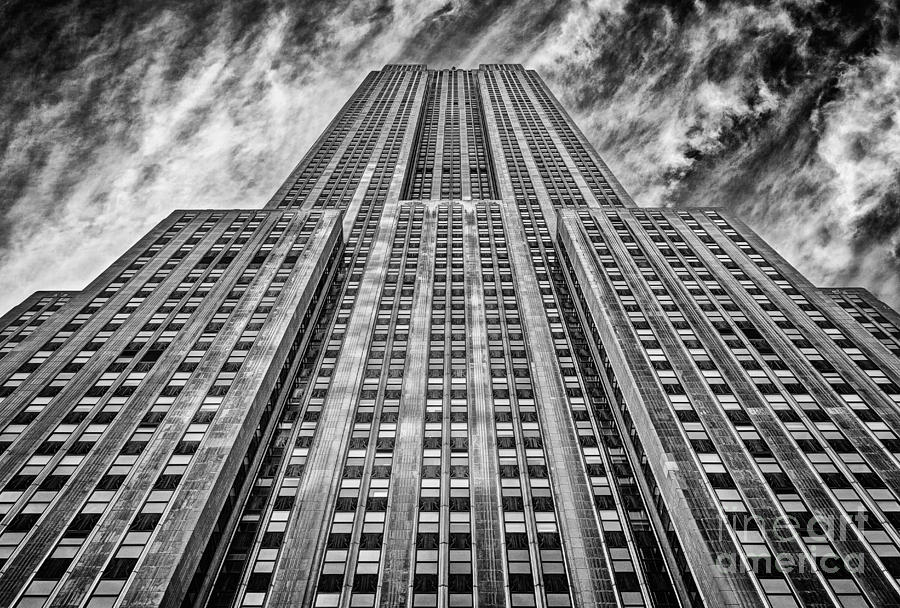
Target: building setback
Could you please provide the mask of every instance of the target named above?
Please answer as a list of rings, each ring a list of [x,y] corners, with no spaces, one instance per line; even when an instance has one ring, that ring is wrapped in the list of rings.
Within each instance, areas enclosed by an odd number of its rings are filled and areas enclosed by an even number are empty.
[[[493,64],[474,70],[431,70],[419,65],[392,65],[370,73],[263,210],[177,210],[80,292],[38,292],[0,319],[0,605],[18,607],[495,607],[879,607],[900,605],[900,316],[863,289],[814,287],[739,220],[716,208],[643,209],[636,206],[538,75],[517,65]]]

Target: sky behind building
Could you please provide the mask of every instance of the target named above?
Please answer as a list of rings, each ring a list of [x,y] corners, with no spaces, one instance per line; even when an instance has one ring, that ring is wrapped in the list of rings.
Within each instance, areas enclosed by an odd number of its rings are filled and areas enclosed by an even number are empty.
[[[2,76],[0,134],[0,278],[5,286],[0,308],[7,309],[36,289],[80,288],[155,223],[175,208],[223,208],[252,206],[266,200],[365,74],[391,61],[470,67],[486,62],[514,61],[539,70],[639,204],[650,206],[718,205],[735,211],[818,285],[861,284],[895,305],[900,303],[898,261],[900,134],[900,68],[896,6],[891,2],[583,2],[179,2],[85,3],[73,2],[8,2],[0,10],[0,72]]]

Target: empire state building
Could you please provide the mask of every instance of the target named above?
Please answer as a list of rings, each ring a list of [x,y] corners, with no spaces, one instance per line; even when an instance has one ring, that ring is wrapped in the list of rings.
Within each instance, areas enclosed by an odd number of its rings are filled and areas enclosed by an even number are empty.
[[[516,64],[466,70],[392,64],[368,75],[274,196],[261,208],[174,211],[80,292],[38,292],[0,319],[0,605],[18,608],[78,608],[647,607],[882,608],[900,603],[900,316],[861,288],[819,289],[737,218],[717,208],[639,208],[537,74]]]

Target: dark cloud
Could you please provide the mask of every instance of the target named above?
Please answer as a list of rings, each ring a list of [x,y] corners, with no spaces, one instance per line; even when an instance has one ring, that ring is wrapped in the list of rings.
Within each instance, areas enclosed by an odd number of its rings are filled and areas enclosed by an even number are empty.
[[[855,223],[856,231],[853,238],[853,242],[856,247],[863,250],[875,243],[881,243],[892,238],[900,227],[900,171],[893,177],[896,181],[878,200],[876,204],[867,210]],[[873,192],[868,196],[874,196]]]
[[[391,61],[470,66],[483,62],[519,61],[539,70],[640,203],[650,205],[721,205],[741,215],[816,282],[864,284],[895,304],[900,304],[898,169],[900,165],[900,50],[897,6],[890,2],[579,0],[534,3],[523,0],[463,1],[136,0],[128,3],[97,0],[15,0],[0,7],[0,108],[0,276],[8,286],[2,309],[36,288],[79,287],[168,211],[176,207],[257,206],[268,197],[367,71]],[[71,253],[61,262],[54,254],[60,249]]]
[[[897,226],[881,220],[879,239],[868,238],[866,217],[883,218],[891,199],[887,192],[900,151],[895,121],[896,103],[897,7],[878,2],[831,3],[769,2],[754,3],[628,2],[621,10],[595,20],[578,57],[563,57],[551,66],[547,76],[640,203],[675,206],[706,204],[727,207],[745,218],[814,280],[823,283],[862,282],[896,304],[900,302],[897,259],[884,245],[897,239]]]

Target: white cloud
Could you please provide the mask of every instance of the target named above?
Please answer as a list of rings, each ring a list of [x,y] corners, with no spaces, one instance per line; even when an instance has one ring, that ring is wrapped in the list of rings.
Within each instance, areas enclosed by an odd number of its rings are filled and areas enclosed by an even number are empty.
[[[836,98],[811,118],[820,138],[806,151],[798,138],[796,154],[779,159],[778,170],[759,173],[741,200],[717,200],[731,182],[747,178],[745,166],[766,143],[751,128],[736,146],[725,137],[739,124],[773,117],[775,134],[808,91],[772,87],[761,77],[760,48],[787,37],[800,57],[810,56],[807,31],[799,31],[782,2],[759,7],[724,3],[714,10],[695,3],[702,16],[684,25],[669,13],[638,44],[626,37],[638,25],[622,0],[573,1],[565,13],[536,30],[542,7],[523,0],[488,18],[488,25],[453,48],[441,49],[415,37],[436,11],[448,7],[443,19],[468,14],[477,5],[461,1],[396,2],[387,16],[373,18],[380,1],[328,5],[329,12],[303,40],[295,39],[293,8],[272,11],[235,41],[227,9],[208,25],[211,34],[187,63],[175,58],[172,50],[190,41],[193,26],[177,13],[165,10],[122,41],[106,30],[90,55],[59,82],[58,96],[41,99],[12,129],[10,152],[0,159],[0,178],[19,167],[32,166],[28,187],[7,202],[8,246],[2,253],[0,309],[8,308],[36,289],[80,288],[173,208],[258,207],[265,202],[367,72],[389,62],[419,62],[418,53],[466,67],[485,62],[520,62],[541,72],[640,204],[663,205],[684,196],[684,176],[697,169],[697,155],[716,159],[689,198],[693,204],[734,206],[801,270],[820,283],[861,282],[900,304],[898,278],[887,271],[892,239],[862,249],[854,239],[857,223],[895,183],[900,160],[900,65],[897,48],[888,48],[842,73]],[[71,122],[90,99],[90,124]],[[45,151],[44,163],[34,161],[35,151]],[[593,99],[589,106],[579,106],[579,96]],[[168,76],[173,68],[185,71],[174,79]]]
[[[285,11],[269,14],[266,29],[238,54],[229,44],[224,11],[214,38],[174,84],[166,80],[172,49],[187,33],[188,24],[172,12],[163,12],[125,43],[141,50],[134,61],[116,73],[101,52],[89,58],[73,77],[80,88],[97,79],[103,79],[100,114],[106,116],[108,123],[88,126],[100,131],[102,143],[84,151],[66,123],[82,101],[77,90],[56,103],[34,108],[26,126],[13,137],[13,147],[23,151],[36,144],[49,147],[49,159],[6,216],[14,228],[0,267],[0,280],[8,287],[0,297],[0,309],[6,310],[36,289],[79,289],[163,217],[176,208],[225,208],[262,206],[365,75],[390,60],[417,26],[437,5],[410,1],[399,7],[393,25],[374,39],[371,51],[349,60],[346,54],[374,25],[356,2],[328,18],[318,34],[321,53],[299,79],[291,64],[279,60],[287,41],[289,17]]]

